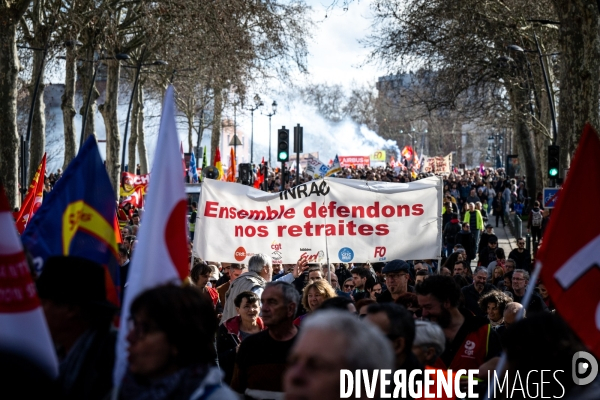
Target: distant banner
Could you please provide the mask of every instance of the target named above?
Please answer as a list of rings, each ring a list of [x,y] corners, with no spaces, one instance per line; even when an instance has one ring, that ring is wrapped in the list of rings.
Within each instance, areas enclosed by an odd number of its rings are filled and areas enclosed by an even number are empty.
[[[368,156],[338,156],[341,167],[362,166],[369,166],[370,164],[370,157]]]
[[[444,157],[439,156],[435,157],[430,157],[426,159],[424,169],[425,172],[442,173],[450,173],[452,166],[452,155],[451,153]]]
[[[305,171],[307,173],[314,179],[324,177],[329,170],[328,166],[317,159],[309,158],[307,161],[307,165]]]
[[[120,197],[128,197],[132,195],[136,192],[142,195],[146,195],[147,186],[149,182],[149,174],[140,175],[136,175],[131,173],[126,172],[122,172],[121,184],[120,189]]]
[[[382,150],[379,150],[370,156],[370,160],[373,162],[386,162],[386,151]]]
[[[307,183],[279,193],[266,193],[246,186],[212,180],[205,181],[201,195],[194,239],[194,252],[203,259],[227,262],[246,263],[253,254],[263,253],[271,256],[275,264],[292,264],[302,257],[311,262],[346,262],[387,261],[395,259],[429,259],[437,257],[441,250],[441,180],[436,176],[409,183],[369,182],[336,178],[327,178]]]

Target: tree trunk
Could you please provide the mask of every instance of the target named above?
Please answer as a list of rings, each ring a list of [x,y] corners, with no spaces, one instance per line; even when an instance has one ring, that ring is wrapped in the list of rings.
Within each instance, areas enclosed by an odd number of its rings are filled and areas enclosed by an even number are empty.
[[[140,123],[144,124],[142,120],[140,122],[139,113],[141,107],[140,98],[141,89],[142,87],[141,82],[139,82],[136,89],[136,93],[133,94],[132,110],[131,115],[131,125],[130,134],[127,146],[128,146],[128,172],[135,173],[136,167],[136,154],[139,131]]]
[[[560,157],[561,169],[568,168],[586,122],[590,122],[596,130],[600,129],[599,122],[600,51],[599,24],[599,8],[597,2],[588,0],[554,0],[553,3],[560,21],[560,32],[559,37],[561,57],[560,74],[560,100],[558,113],[560,120],[558,128],[558,140],[557,144],[561,146]]]
[[[99,96],[99,94],[92,79],[94,72],[94,68],[99,68],[98,64],[84,61],[79,64],[77,71],[78,76],[81,78],[82,106],[80,110],[80,115],[84,115],[90,88],[93,85],[91,94],[90,103],[86,119],[86,125],[82,144],[91,135],[95,135],[95,123],[94,118],[96,111],[96,101]],[[91,43],[86,46],[85,53],[83,57],[87,60],[94,60],[94,49],[91,34],[89,34],[89,39],[86,43]]]
[[[514,136],[517,146],[519,157],[519,163],[523,166],[526,177],[527,190],[528,190],[530,197],[535,197],[536,185],[536,155],[532,135],[526,123],[526,118],[529,118],[528,97],[528,91],[515,85],[510,87],[508,91],[510,98],[512,107],[516,112],[513,113],[514,117]]]
[[[31,134],[29,146],[29,150],[30,154],[29,161],[27,182],[30,183],[33,179],[36,173],[37,168],[42,159],[45,149],[46,136],[45,133],[46,120],[45,115],[44,90],[45,86],[43,82],[45,73],[43,63],[44,52],[40,51],[33,51],[33,64],[31,80],[29,87],[29,98],[34,101],[33,96],[38,75],[40,75],[40,82],[36,96],[31,129]],[[35,39],[32,43],[35,47],[39,48],[43,47],[46,41],[42,31],[41,35]]]
[[[75,123],[74,118],[76,114],[74,98],[75,94],[76,66],[76,54],[74,46],[67,46],[66,50],[65,71],[65,86],[62,98],[61,107],[63,115],[64,135],[64,155],[63,170],[65,170],[69,164],[76,155],[77,149],[77,137],[75,129]]]
[[[204,108],[202,108],[201,111],[197,139],[197,143],[196,150],[200,152],[200,148],[203,136],[204,130],[205,119],[204,112]],[[196,156],[197,161],[201,155],[202,157],[202,154],[195,154]]]
[[[145,174],[149,173],[147,153],[147,150],[145,142],[144,124],[143,97],[143,85],[140,84],[139,97],[139,102],[140,104],[138,114],[138,154],[140,158],[140,168],[141,174]]]
[[[118,93],[120,70],[120,65],[118,60],[109,60],[107,63],[107,77],[105,97],[105,102],[99,108],[104,120],[106,132],[106,161],[107,171],[117,199],[119,194],[120,174],[121,167],[120,162],[121,158],[120,149],[121,144],[120,139],[117,110],[118,102]]]
[[[4,187],[11,207],[15,207],[20,204],[19,187],[19,136],[17,130],[17,105],[18,75],[20,67],[16,44],[16,26],[20,16],[16,10],[7,10],[4,5],[0,5],[0,128],[0,180]]]
[[[187,120],[188,124],[188,145],[189,151],[191,154],[194,150],[193,145],[193,131],[194,133],[193,125],[195,120],[193,114],[191,114]]]
[[[220,142],[221,128],[221,117],[223,106],[223,98],[222,94],[221,89],[215,89],[214,98],[214,114],[212,127],[211,146],[211,164],[208,165],[215,165],[215,160],[216,150],[219,146]]]

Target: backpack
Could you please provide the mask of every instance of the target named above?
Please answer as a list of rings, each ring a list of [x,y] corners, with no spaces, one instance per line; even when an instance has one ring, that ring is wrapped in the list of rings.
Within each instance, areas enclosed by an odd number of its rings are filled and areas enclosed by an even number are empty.
[[[542,221],[543,217],[541,210],[535,211],[532,210],[532,226],[536,227],[540,227],[542,225]]]

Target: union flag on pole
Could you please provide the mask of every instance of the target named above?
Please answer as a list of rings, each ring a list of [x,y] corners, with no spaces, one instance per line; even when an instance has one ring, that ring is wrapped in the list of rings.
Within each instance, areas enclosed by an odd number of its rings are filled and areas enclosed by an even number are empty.
[[[596,216],[600,204],[600,140],[594,129],[588,123],[584,128],[582,136],[571,165],[568,176],[562,188],[538,253],[537,262],[541,264],[536,267],[541,269],[541,276],[559,313],[595,355],[600,357],[600,273],[600,225]],[[582,209],[582,198],[586,203]]]
[[[17,231],[22,234],[30,220],[40,207],[43,199],[43,190],[45,181],[46,159],[46,153],[45,152],[42,160],[30,185],[27,193],[22,205],[16,218]]]
[[[413,154],[414,152],[412,147],[410,146],[406,146],[402,149],[401,154],[406,160],[410,160],[413,158]]]

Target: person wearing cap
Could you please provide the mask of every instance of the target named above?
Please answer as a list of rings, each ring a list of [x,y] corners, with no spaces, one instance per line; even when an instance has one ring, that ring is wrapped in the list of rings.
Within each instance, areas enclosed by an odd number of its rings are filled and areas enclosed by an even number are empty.
[[[393,302],[399,298],[403,294],[409,292],[414,292],[414,287],[408,285],[410,270],[409,264],[403,260],[398,259],[388,262],[382,271],[383,275],[385,276],[387,289],[378,296],[377,302],[382,303]]]
[[[114,364],[116,335],[110,328],[117,307],[107,300],[104,267],[94,262],[80,257],[68,256],[55,256],[47,259],[42,272],[36,283],[37,289],[52,338],[55,345],[60,364],[60,371],[58,380],[64,391],[63,399],[103,399],[112,388],[112,373]]]

